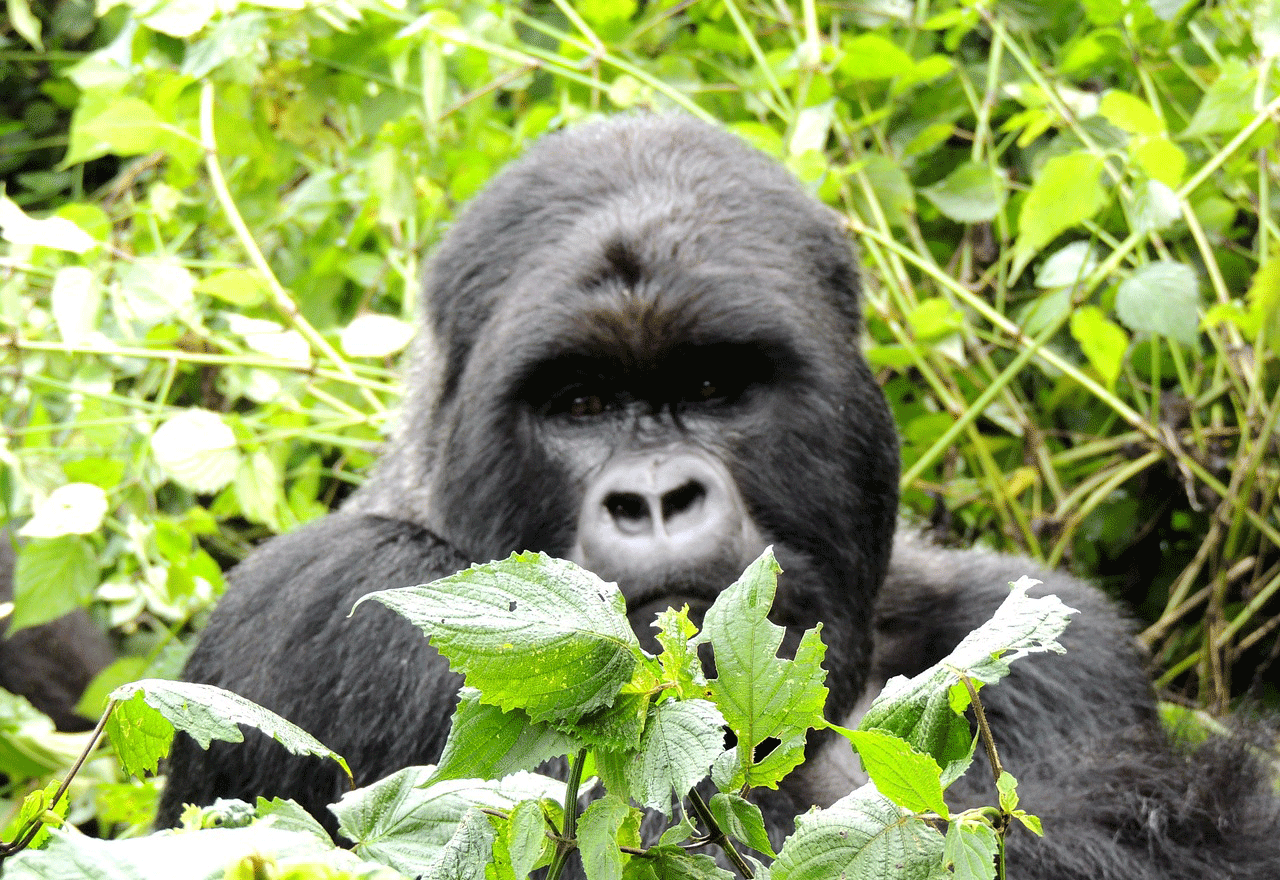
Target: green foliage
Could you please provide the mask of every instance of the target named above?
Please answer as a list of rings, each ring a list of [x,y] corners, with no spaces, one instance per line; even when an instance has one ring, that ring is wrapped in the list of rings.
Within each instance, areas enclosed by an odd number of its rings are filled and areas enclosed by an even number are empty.
[[[123,654],[86,698],[90,715],[116,685],[178,670],[186,641],[223,588],[221,573],[259,539],[321,515],[358,483],[387,433],[423,262],[460,205],[539,134],[601,114],[672,109],[717,121],[779,160],[846,219],[866,269],[866,348],[902,429],[904,508],[958,541],[981,540],[1098,578],[1137,609],[1163,685],[1217,713],[1245,688],[1278,699],[1266,676],[1248,676],[1274,630],[1280,575],[1280,471],[1274,453],[1280,421],[1280,208],[1276,78],[1280,23],[1275,2],[1007,4],[946,0],[924,5],[756,2],[399,2],[20,2],[0,14],[0,522],[21,533],[13,626],[82,606],[115,635]],[[45,782],[3,765],[18,795]]]
[[[893,679],[856,730],[847,731],[872,781],[828,807],[802,815],[769,869],[739,850],[745,847],[773,857],[760,809],[746,798],[753,789],[774,788],[800,760],[808,730],[828,726],[821,713],[825,691],[818,631],[807,633],[792,659],[778,657],[782,631],[767,620],[780,570],[769,549],[714,601],[699,634],[684,611],[661,614],[663,652],[656,658],[637,646],[615,587],[567,562],[523,553],[430,584],[371,594],[420,627],[468,684],[439,767],[409,767],[344,797],[331,807],[355,854],[333,848],[319,826],[292,803],[223,801],[185,812],[182,830],[109,844],[42,827],[60,792],[36,792],[24,803],[22,842],[44,833],[46,849],[21,851],[11,863],[12,876],[45,880],[68,876],[69,866],[90,876],[151,877],[182,841],[184,870],[200,877],[227,863],[289,865],[303,877],[355,870],[354,876],[399,876],[520,880],[539,867],[557,880],[570,852],[579,851],[588,880],[735,877],[696,848],[716,843],[740,876],[823,880],[835,876],[873,880],[942,877],[950,866],[965,877],[991,878],[1002,860],[1004,830],[1013,818],[1038,831],[1038,820],[1018,810],[1016,779],[1000,771],[992,787],[998,805],[950,815],[942,790],[970,764],[974,746],[964,714],[978,685],[996,683],[1020,655],[1054,649],[1070,613],[1056,598],[1030,599],[1019,583],[991,621],[974,632],[940,664],[911,680]],[[127,771],[153,771],[180,728],[206,748],[212,738],[240,741],[239,724],[257,727],[295,752],[342,759],[273,714],[218,688],[171,682],[142,682],[116,690],[104,725]],[[538,687],[551,646],[567,643],[569,655],[623,649],[629,674],[585,691],[565,681],[554,693]],[[643,808],[666,815],[669,827],[648,847],[639,835]],[[718,676],[709,681],[686,662],[701,644],[709,646]],[[534,772],[548,757],[569,758],[568,783]],[[770,754],[756,756],[761,731],[781,742]],[[589,752],[603,785],[581,779]],[[795,742],[801,754],[778,763],[773,754]],[[994,755],[991,735],[979,711],[979,735]],[[682,689],[684,679],[704,681],[700,694]],[[962,727],[965,741],[933,732]],[[952,820],[945,838],[930,819]],[[725,730],[737,733],[737,746],[725,750]],[[530,677],[536,682],[526,695],[517,685]],[[718,790],[704,802],[707,777]],[[551,632],[551,613],[565,620]]]

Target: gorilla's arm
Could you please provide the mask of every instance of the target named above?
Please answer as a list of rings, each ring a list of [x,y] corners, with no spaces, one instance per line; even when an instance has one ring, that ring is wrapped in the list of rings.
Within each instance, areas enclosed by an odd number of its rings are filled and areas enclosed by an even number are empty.
[[[231,587],[220,603],[184,671],[185,679],[225,687],[288,718],[347,759],[358,785],[365,785],[405,766],[435,762],[443,746],[459,683],[420,631],[379,603],[366,603],[348,618],[355,601],[371,591],[424,583],[465,568],[468,563],[434,535],[418,526],[379,516],[336,513],[267,543],[233,572]],[[175,740],[157,826],[176,825],[184,803],[208,804],[218,797],[280,796],[294,798],[334,831],[337,824],[325,808],[348,789],[344,774],[333,761],[293,756],[268,738],[249,729],[244,743],[216,743],[206,752],[183,734]]]
[[[1019,779],[1021,807],[1042,818],[1046,835],[1043,840],[1016,826],[1009,834],[1009,874],[1027,880],[1072,880],[1076,878],[1130,878],[1134,880],[1179,880],[1215,876],[1251,880],[1280,877],[1280,851],[1274,841],[1280,815],[1264,766],[1241,739],[1215,738],[1200,747],[1172,741],[1158,720],[1144,661],[1125,620],[1103,593],[1067,574],[1046,571],[1028,559],[979,551],[942,549],[910,533],[898,537],[877,616],[874,686],[895,674],[913,675],[940,659],[970,631],[988,619],[1007,594],[1007,584],[1025,574],[1044,581],[1032,594],[1054,593],[1077,611],[1060,640],[1067,654],[1036,654],[1014,661],[1008,678],[980,692],[1003,767]],[[955,807],[970,807],[996,800],[989,768],[980,748],[978,762],[947,794]]]

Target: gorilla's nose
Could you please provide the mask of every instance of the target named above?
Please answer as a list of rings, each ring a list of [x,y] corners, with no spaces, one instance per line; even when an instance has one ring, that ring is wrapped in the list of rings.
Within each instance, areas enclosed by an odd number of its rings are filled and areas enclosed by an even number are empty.
[[[587,489],[579,524],[578,542],[573,554],[579,562],[601,576],[624,583],[634,580],[652,584],[655,579],[688,578],[713,561],[740,558],[751,527],[740,495],[729,473],[718,462],[691,451],[622,457],[611,461]]]

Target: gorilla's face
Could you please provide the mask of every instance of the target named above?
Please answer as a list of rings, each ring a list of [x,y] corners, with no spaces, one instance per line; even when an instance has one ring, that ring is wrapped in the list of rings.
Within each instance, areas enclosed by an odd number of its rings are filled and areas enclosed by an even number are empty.
[[[896,509],[896,443],[886,407],[857,347],[859,326],[852,256],[832,217],[774,164],[732,138],[698,124],[674,118],[663,125],[616,122],[549,138],[496,181],[468,210],[437,254],[428,291],[429,323],[444,364],[434,399],[410,402],[410,435],[399,452],[428,459],[428,523],[472,558],[482,561],[529,548],[567,557],[620,584],[639,634],[648,635],[655,611],[686,602],[698,613],[767,545],[773,545],[784,570],[773,617],[794,632],[823,620],[828,644],[841,646],[826,665],[845,669],[835,700],[852,700],[866,665],[872,600],[885,570]],[[682,164],[666,162],[674,139],[681,141]]]

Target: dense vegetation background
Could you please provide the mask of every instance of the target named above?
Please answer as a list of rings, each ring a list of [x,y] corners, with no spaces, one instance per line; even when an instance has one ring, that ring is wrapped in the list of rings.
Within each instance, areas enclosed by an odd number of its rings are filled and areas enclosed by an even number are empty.
[[[902,428],[905,513],[944,540],[1013,550],[1094,578],[1133,608],[1159,684],[1171,701],[1219,712],[1241,697],[1273,704],[1280,698],[1263,680],[1280,650],[1280,425],[1280,90],[1280,1],[1091,0],[1082,4],[751,0],[488,2],[173,0],[8,0],[0,26],[0,387],[0,519],[20,535],[13,627],[85,606],[118,646],[118,657],[81,704],[93,715],[112,686],[140,677],[176,674],[191,636],[224,587],[223,572],[261,539],[324,513],[357,484],[392,424],[416,291],[429,254],[458,207],[539,134],[601,114],[657,110],[691,113],[718,122],[779,159],[846,219],[866,267],[867,349]],[[0,702],[0,768],[17,794],[72,747],[17,701]],[[146,821],[150,790],[118,779],[109,758],[79,788],[78,810],[110,824]]]

